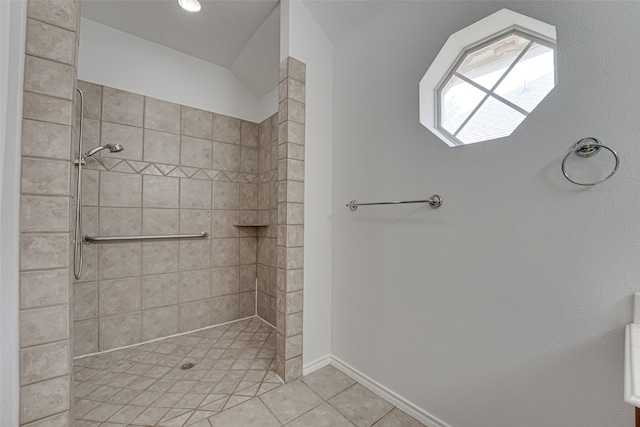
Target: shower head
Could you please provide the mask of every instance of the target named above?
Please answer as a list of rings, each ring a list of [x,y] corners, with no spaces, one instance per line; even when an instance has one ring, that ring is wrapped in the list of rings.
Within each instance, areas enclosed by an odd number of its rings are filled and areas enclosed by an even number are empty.
[[[82,159],[83,161],[101,151],[107,149],[111,152],[114,153],[119,152],[124,150],[124,148],[121,144],[115,143],[117,144],[107,144],[103,146],[96,147],[90,150],[86,153],[82,155]]]

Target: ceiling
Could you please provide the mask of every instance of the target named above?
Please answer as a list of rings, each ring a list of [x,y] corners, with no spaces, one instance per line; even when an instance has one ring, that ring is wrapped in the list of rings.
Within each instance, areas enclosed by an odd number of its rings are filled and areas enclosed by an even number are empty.
[[[230,70],[256,97],[262,98],[277,87],[280,52],[280,22],[278,8],[280,0],[200,0],[203,9],[198,13],[190,13],[181,9],[176,0],[82,0],[81,15],[85,18],[184,53]],[[327,36],[334,43],[371,19],[384,8],[391,4],[393,0],[302,0]]]
[[[190,13],[181,9],[176,0],[82,0],[81,14],[85,18],[190,55],[219,66],[230,69],[256,96],[262,97],[276,87],[279,59],[279,19],[268,19],[280,0],[200,0],[203,9],[198,13]],[[258,37],[252,38],[258,32]]]

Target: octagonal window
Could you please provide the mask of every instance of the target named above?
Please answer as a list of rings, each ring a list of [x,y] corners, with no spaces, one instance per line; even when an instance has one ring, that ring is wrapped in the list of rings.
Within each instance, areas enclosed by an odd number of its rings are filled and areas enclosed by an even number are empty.
[[[420,87],[421,122],[448,145],[455,146],[496,139],[510,135],[553,88],[556,82],[555,28],[511,11],[504,9],[451,36],[421,82]]]

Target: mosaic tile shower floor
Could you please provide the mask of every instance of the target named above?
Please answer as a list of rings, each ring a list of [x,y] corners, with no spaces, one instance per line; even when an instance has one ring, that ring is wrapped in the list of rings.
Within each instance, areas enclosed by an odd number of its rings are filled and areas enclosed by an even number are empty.
[[[346,427],[390,427],[395,426],[418,427],[423,425],[333,367],[327,366],[284,386],[275,374],[275,329],[256,317],[233,323],[137,346],[75,360],[74,365],[76,427],[120,427],[124,426],[197,427],[313,427],[317,426]],[[193,367],[185,370],[180,367],[187,363],[194,363]]]

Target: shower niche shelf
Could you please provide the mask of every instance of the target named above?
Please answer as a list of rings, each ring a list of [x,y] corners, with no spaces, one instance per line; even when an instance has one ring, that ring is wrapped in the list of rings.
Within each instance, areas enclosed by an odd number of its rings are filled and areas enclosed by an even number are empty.
[[[267,227],[271,224],[233,224],[233,226],[238,227]]]

